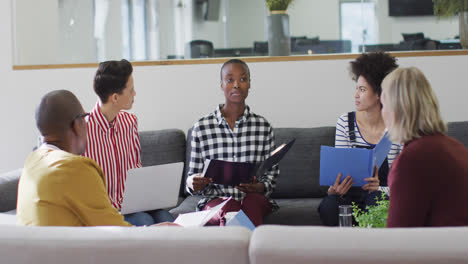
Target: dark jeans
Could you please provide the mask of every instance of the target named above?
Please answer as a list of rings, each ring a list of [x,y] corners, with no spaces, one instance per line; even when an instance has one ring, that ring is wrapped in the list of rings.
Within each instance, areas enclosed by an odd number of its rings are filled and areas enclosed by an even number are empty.
[[[338,216],[339,212],[338,210],[339,205],[351,205],[353,202],[359,206],[364,211],[366,206],[371,206],[376,205],[376,198],[381,198],[381,192],[379,191],[372,192],[370,193],[361,189],[360,187],[352,187],[348,192],[348,193],[341,197],[337,195],[329,195],[323,198],[320,204],[318,209],[320,216],[322,224],[328,226],[338,226],[339,220]],[[355,224],[354,219],[353,220],[353,224]]]
[[[172,222],[174,221],[174,217],[166,210],[162,209],[161,209],[149,211],[144,212],[140,212],[124,215],[124,219],[131,224],[137,226],[151,225],[153,224],[165,222]]]

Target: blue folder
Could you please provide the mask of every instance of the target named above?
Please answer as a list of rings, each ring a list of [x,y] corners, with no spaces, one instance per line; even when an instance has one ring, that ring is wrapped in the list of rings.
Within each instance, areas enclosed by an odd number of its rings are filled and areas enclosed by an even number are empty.
[[[389,153],[392,143],[389,139],[386,133],[374,149],[352,148],[337,148],[325,146],[321,146],[320,163],[320,185],[330,186],[334,185],[336,178],[339,173],[342,173],[341,182],[348,174],[353,178],[354,182],[353,186],[364,186],[367,182],[363,180],[373,176],[373,169],[376,164],[380,169],[380,167]]]
[[[231,219],[226,223],[226,226],[242,226],[247,228],[252,231],[256,228],[255,227],[254,225],[245,213],[241,210],[239,210],[239,212]]]

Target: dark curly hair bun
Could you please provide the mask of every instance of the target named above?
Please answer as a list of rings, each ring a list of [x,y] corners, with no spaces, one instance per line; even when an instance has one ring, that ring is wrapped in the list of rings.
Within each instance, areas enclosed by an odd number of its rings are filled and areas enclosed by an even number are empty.
[[[378,52],[364,53],[358,57],[355,61],[350,62],[350,72],[354,81],[357,81],[358,77],[362,75],[371,86],[374,92],[380,96],[382,91],[381,84],[386,75],[398,67],[396,59],[389,54],[384,52]]]

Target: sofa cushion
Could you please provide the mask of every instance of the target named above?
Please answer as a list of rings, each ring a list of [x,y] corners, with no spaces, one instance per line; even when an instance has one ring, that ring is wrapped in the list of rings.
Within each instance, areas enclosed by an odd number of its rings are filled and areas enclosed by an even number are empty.
[[[167,129],[163,130],[145,131],[139,133],[140,138],[142,166],[148,166],[179,162],[185,162],[185,148],[186,144],[184,132],[178,129]]]
[[[276,201],[280,207],[280,209],[268,215],[264,219],[264,224],[270,224],[293,225],[321,225],[321,221],[318,212],[318,207],[322,199],[323,198],[300,198],[296,199],[276,199]]]
[[[190,213],[188,212],[193,212],[197,209],[196,208],[198,201],[202,198],[200,195],[196,195],[192,196],[190,195],[181,202],[177,207],[172,209],[169,212],[176,218],[179,214]]]
[[[272,198],[316,198],[323,197],[326,193],[327,187],[320,186],[319,181],[320,149],[320,145],[334,146],[335,127],[318,127],[316,128],[278,128],[274,130],[277,145],[287,142],[293,138],[296,138],[296,142],[290,150],[279,164],[280,170],[280,174],[277,180],[277,186],[273,194]]]
[[[177,129],[166,129],[164,130],[143,131],[139,133],[140,138],[141,152],[142,166],[148,166],[172,163],[185,161],[185,157],[186,141],[184,131]],[[183,189],[185,180],[180,183],[179,193],[180,196],[184,195]]]
[[[4,212],[14,210],[16,207],[17,201],[17,197],[18,183],[22,172],[22,168],[17,170],[11,171],[0,175],[0,212]]]
[[[448,135],[456,139],[462,143],[464,144],[464,146],[468,148],[468,121],[464,121],[460,122],[449,122],[448,125]]]

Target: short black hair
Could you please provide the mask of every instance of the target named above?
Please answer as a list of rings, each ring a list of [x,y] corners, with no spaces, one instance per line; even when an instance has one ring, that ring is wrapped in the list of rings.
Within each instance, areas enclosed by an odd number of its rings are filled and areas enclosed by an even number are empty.
[[[384,52],[379,51],[379,52],[364,53],[359,56],[355,61],[350,62],[350,70],[353,80],[356,81],[362,75],[371,86],[374,92],[380,96],[382,91],[381,84],[386,75],[388,74],[398,67],[396,59],[389,54]]]
[[[237,59],[231,59],[227,61],[222,65],[220,72],[220,77],[222,81],[222,72],[225,66],[229,65],[230,64],[240,64],[246,69],[249,80],[250,80],[250,70],[248,66],[243,60]]]
[[[71,92],[67,90],[56,90],[48,93],[42,97],[40,103],[36,109],[35,116],[37,127],[42,136],[55,135],[60,135],[69,129],[70,125],[77,116],[83,113],[83,109],[77,97]]]
[[[133,71],[133,68],[130,62],[124,59],[118,61],[109,61],[101,62],[99,65],[94,78],[94,83],[93,85],[95,93],[98,95],[102,103],[106,103],[110,95],[116,93],[120,94],[126,88],[126,84],[129,78]]]

